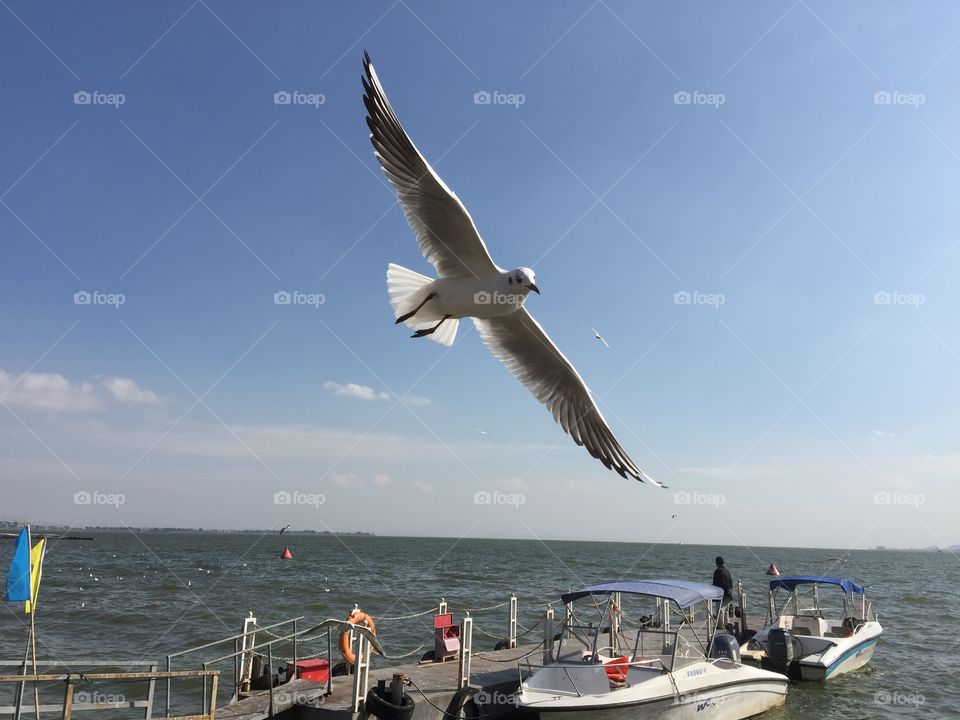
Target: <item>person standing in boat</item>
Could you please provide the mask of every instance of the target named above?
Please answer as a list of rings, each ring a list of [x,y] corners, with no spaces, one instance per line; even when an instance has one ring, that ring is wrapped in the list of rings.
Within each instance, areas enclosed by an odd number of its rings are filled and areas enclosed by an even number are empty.
[[[725,564],[723,557],[719,556],[715,557],[716,568],[714,572],[712,585],[723,589],[723,597],[721,603],[721,627],[725,627],[728,617],[729,607],[733,600],[732,592],[733,584],[731,575]]]

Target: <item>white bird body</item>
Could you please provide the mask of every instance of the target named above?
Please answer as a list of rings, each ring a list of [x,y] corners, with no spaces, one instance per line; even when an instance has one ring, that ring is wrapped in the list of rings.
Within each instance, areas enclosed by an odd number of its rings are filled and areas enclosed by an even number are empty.
[[[581,376],[523,305],[531,291],[539,293],[533,271],[526,267],[505,271],[493,261],[467,209],[427,162],[402,127],[368,58],[365,54],[364,103],[376,157],[393,188],[424,257],[434,266],[439,277],[434,279],[392,263],[387,268],[388,293],[396,321],[416,330],[413,337],[427,337],[446,346],[453,344],[460,319],[471,317],[486,346],[549,411],[575,442],[619,475],[660,485],[640,469],[615,438]]]

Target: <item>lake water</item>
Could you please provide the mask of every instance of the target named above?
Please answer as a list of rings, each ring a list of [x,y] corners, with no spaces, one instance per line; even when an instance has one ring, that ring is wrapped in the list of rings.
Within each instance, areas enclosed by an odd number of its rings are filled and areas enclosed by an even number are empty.
[[[241,631],[243,617],[252,611],[262,625],[304,614],[303,628],[328,617],[345,617],[356,604],[373,616],[398,617],[434,608],[443,596],[453,607],[478,609],[504,603],[512,592],[518,596],[520,624],[529,628],[539,620],[548,601],[562,614],[559,595],[568,589],[621,578],[670,577],[711,582],[714,555],[723,554],[735,579],[741,579],[749,592],[752,617],[765,614],[766,566],[773,560],[784,574],[839,574],[865,585],[885,631],[870,667],[824,684],[792,685],[785,708],[763,716],[769,719],[955,717],[960,687],[960,650],[957,611],[960,564],[956,555],[905,551],[853,551],[546,541],[330,536],[119,532],[99,534],[94,541],[52,540],[47,552],[38,615],[38,656],[66,661],[89,658],[164,661],[167,654]],[[411,652],[414,659],[432,646],[432,618],[429,614],[412,620],[380,622],[377,630],[386,651],[395,656]],[[0,656],[7,660],[21,659],[26,636],[22,606],[7,602],[0,618]],[[491,648],[506,631],[506,607],[475,612],[475,650]],[[14,542],[5,541],[0,561],[7,567]],[[325,640],[300,649],[306,656],[325,649]],[[295,559],[283,562],[277,558],[284,545],[289,545]],[[198,667],[185,661],[174,669]],[[528,638],[540,641],[536,630]]]

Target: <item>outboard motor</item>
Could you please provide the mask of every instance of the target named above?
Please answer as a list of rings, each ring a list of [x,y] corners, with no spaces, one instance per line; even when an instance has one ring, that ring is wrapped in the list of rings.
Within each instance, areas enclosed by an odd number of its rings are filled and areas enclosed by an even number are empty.
[[[711,644],[709,655],[710,659],[721,658],[725,658],[733,662],[739,663],[741,659],[739,645],[736,639],[733,635],[725,634],[716,634]]]
[[[766,656],[762,664],[765,669],[784,674],[791,678],[791,669],[794,662],[798,658],[795,648],[796,641],[790,632],[786,629],[777,627],[768,631],[765,644]]]

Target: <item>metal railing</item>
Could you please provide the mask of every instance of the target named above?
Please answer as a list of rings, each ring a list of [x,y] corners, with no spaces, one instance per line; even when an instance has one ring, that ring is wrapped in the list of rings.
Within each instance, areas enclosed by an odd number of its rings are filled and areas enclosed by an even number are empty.
[[[74,701],[74,688],[78,686],[91,685],[101,682],[127,683],[148,682],[152,688],[157,680],[180,678],[203,678],[205,688],[207,679],[211,678],[211,694],[216,697],[220,671],[193,670],[172,672],[158,671],[84,674],[80,673],[29,675],[0,675],[0,683],[43,683],[56,682],[65,683],[65,691],[62,704],[33,707],[28,708],[35,712],[51,712],[60,711],[62,720],[70,720],[73,711],[127,708],[133,707],[130,703],[124,700],[91,703]],[[214,720],[215,702],[210,702],[210,712],[204,710],[203,714],[171,717],[168,712],[165,720]],[[205,692],[202,705],[207,706],[207,697]],[[150,718],[150,707],[145,711]]]
[[[298,621],[303,620],[305,616],[300,616],[264,626],[257,626],[253,629],[166,655],[166,672],[172,672],[173,659],[232,642],[234,648],[234,652],[212,661],[203,662],[204,670],[209,665],[220,660],[234,658],[234,674],[233,691],[235,695],[239,692],[240,686],[244,679],[241,675],[241,658],[247,654],[251,654],[258,648],[254,643],[256,633],[282,627],[288,625],[292,625],[293,632],[263,646],[271,647],[273,643],[283,641],[298,635],[297,626]],[[167,679],[165,713],[170,714],[172,692],[170,680]],[[207,677],[204,677],[204,701],[206,702]],[[216,696],[214,693],[210,707],[216,707]],[[297,649],[294,641],[293,654],[295,664]],[[250,645],[245,644],[248,638],[252,639]],[[206,704],[203,712],[207,711]]]

